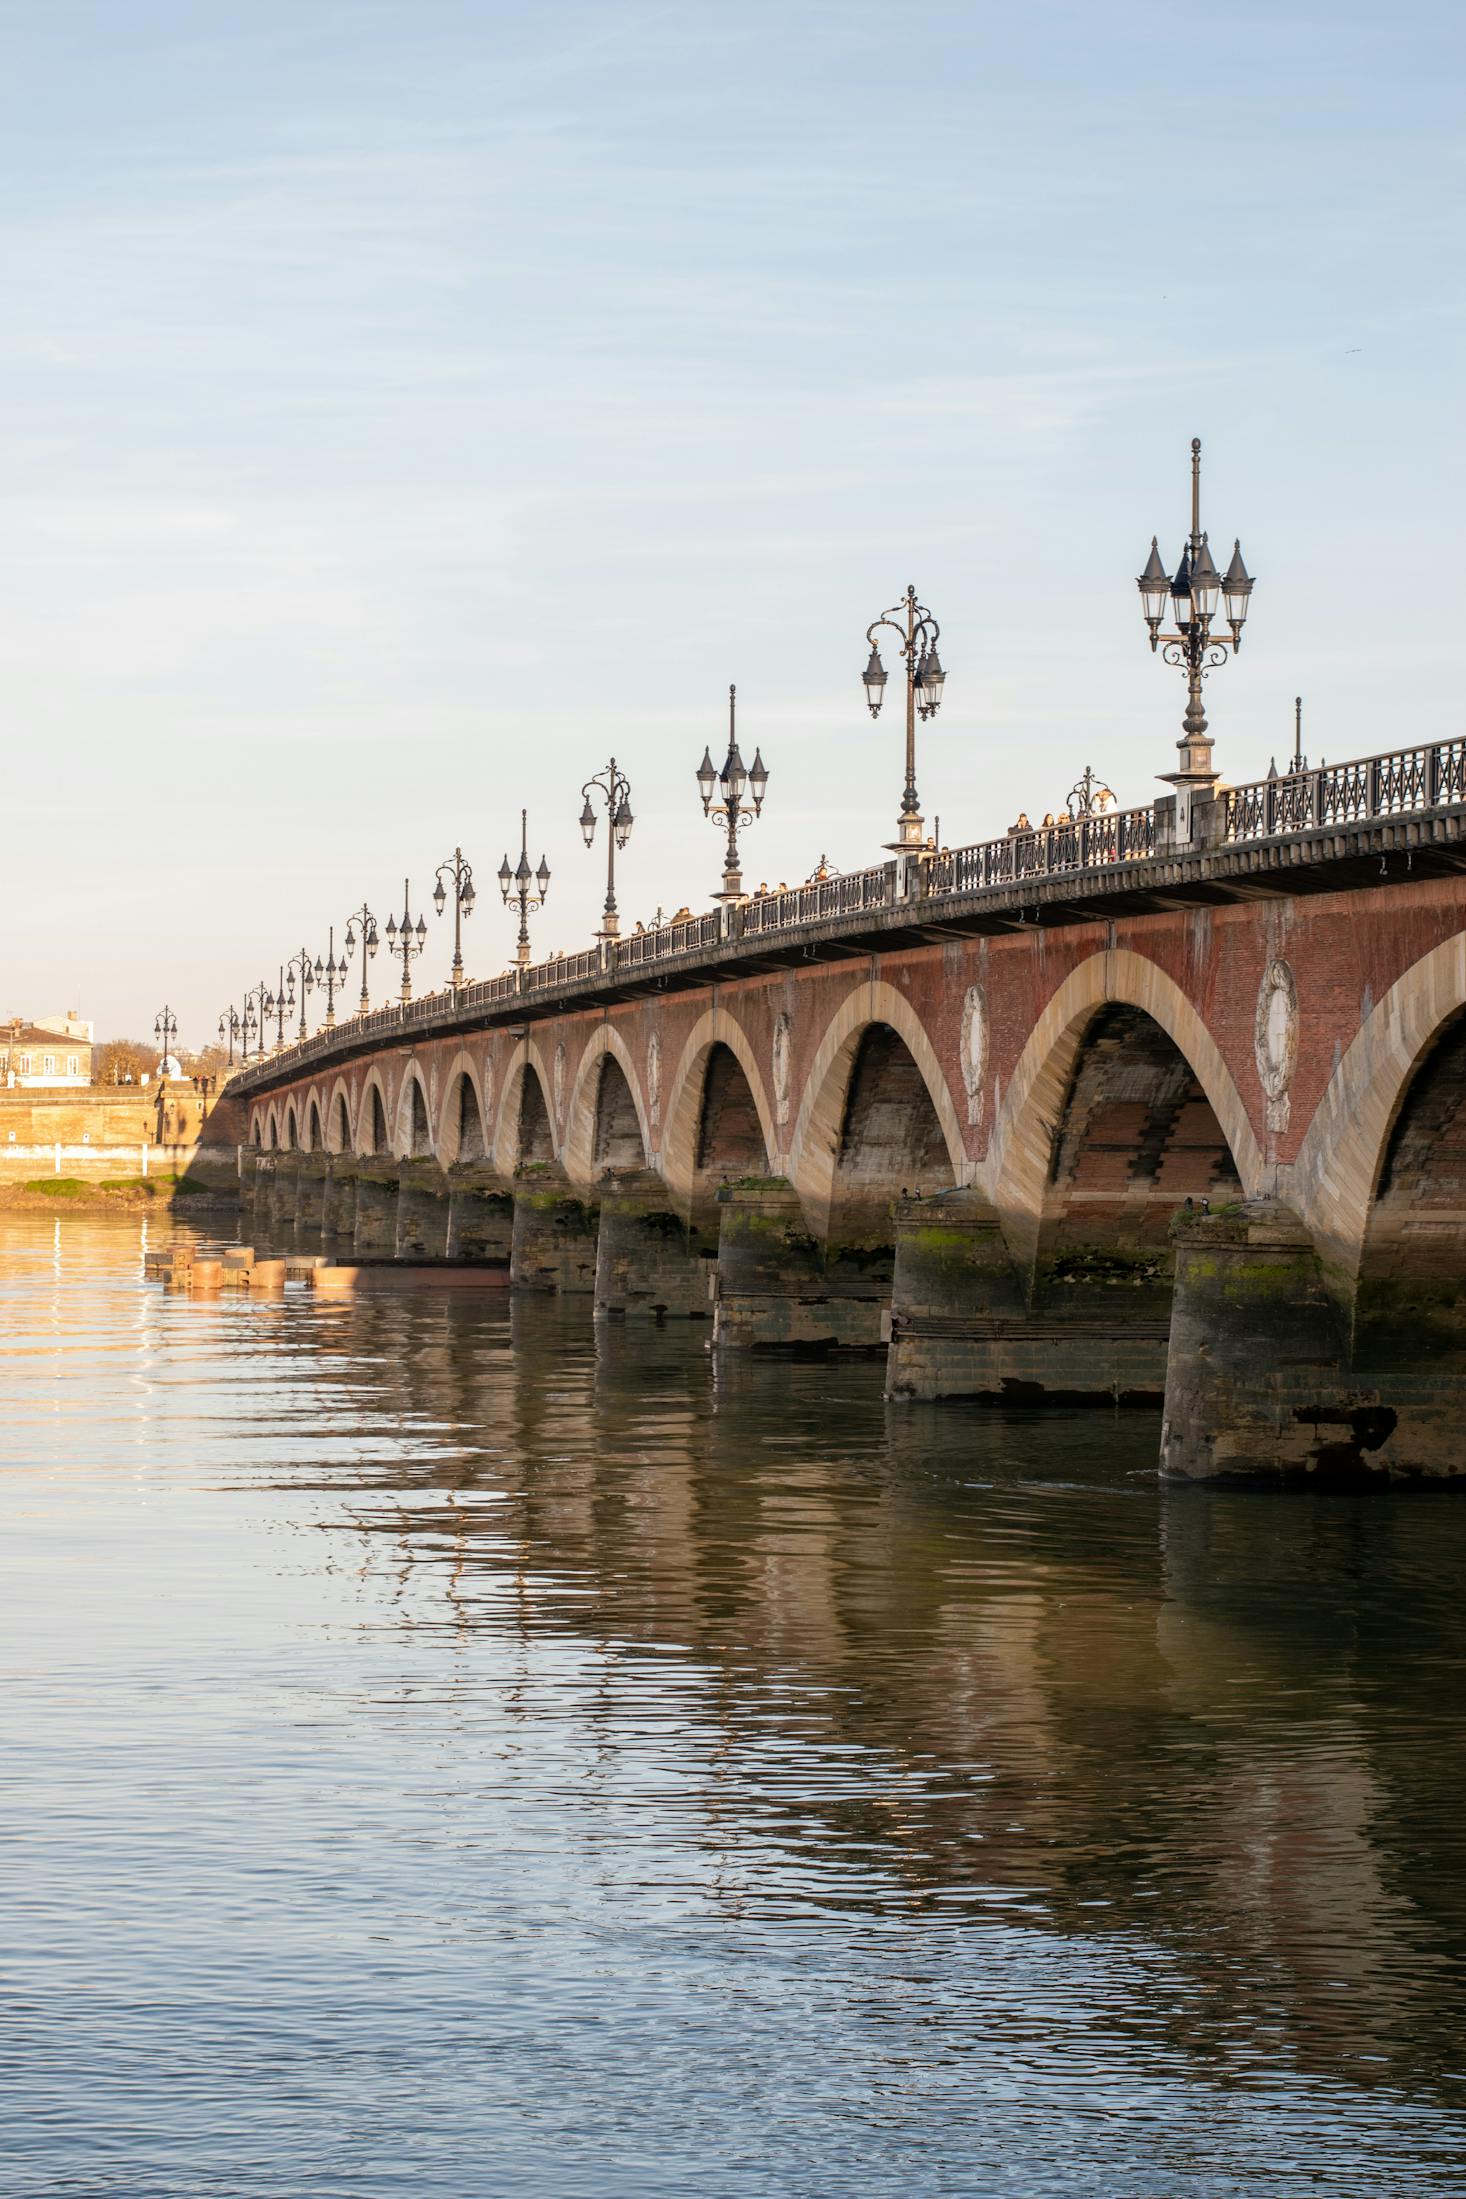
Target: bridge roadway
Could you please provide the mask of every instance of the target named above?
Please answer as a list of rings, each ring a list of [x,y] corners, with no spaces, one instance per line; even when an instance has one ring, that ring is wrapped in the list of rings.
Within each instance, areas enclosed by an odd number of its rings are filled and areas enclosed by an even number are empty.
[[[1162,1404],[1161,1470],[1174,1477],[1458,1477],[1466,1344],[1466,743],[1449,742],[1219,792],[1193,807],[1193,841],[1173,845],[1173,802],[882,865],[339,1024],[236,1074],[212,1120],[254,1214],[378,1254],[502,1262],[517,1286],[588,1294],[602,1318],[711,1316],[717,1349],[886,1350],[891,1397]]]

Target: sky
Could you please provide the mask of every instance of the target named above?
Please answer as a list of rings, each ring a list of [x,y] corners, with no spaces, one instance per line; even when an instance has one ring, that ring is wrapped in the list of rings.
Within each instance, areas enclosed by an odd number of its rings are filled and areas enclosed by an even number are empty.
[[[1180,733],[1183,681],[1148,651],[1134,583],[1154,532],[1173,563],[1187,523],[1189,438],[1203,437],[1203,525],[1258,576],[1243,651],[1208,684],[1218,769],[1244,781],[1288,754],[1299,691],[1309,752],[1334,760],[1461,732],[1463,19],[1458,7],[1340,3],[1194,12],[1065,0],[876,8],[859,0],[507,6],[497,0],[0,0],[0,706],[7,854],[0,876],[4,1015],[81,1010],[103,1035],[147,1033],[165,1002],[196,1047],[227,1005],[301,947],[320,955],[364,898],[384,922],[461,845],[482,889],[464,940],[470,976],[501,970],[515,940],[493,876],[527,806],[531,855],[553,873],[535,951],[588,944],[605,884],[576,827],[583,782],[613,755],[630,776],[637,822],[617,878],[624,920],[709,904],[722,853],[693,781],[737,681],[744,754],[762,747],[770,792],[744,852],[749,884],[880,860],[901,796],[901,710],[870,720],[860,686],[867,624],[912,582],[941,622],[946,700],[918,744],[923,810],[954,846],[1058,806],[1088,764],[1128,803],[1152,800]],[[435,923],[414,984],[442,985],[452,949],[449,923]]]

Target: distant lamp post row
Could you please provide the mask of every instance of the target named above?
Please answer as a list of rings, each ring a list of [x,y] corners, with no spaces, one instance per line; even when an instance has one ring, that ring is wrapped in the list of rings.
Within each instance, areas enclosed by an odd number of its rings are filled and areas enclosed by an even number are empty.
[[[603,771],[586,782],[583,788],[583,807],[579,821],[585,845],[589,850],[595,837],[597,818],[591,800],[593,790],[606,810],[608,819],[607,868],[607,888],[600,937],[609,940],[619,936],[619,919],[615,896],[615,856],[618,849],[624,850],[634,824],[630,801],[630,783],[612,756]]]
[[[329,930],[327,959],[323,962],[318,956],[313,968],[317,984],[324,984],[326,995],[326,1008],[324,1027],[329,1030],[335,1026],[335,1001],[337,991],[343,988],[347,970],[347,958],[345,954],[338,958],[334,946],[334,925]]]
[[[1191,528],[1174,576],[1168,576],[1154,536],[1149,559],[1138,581],[1152,651],[1159,649],[1166,662],[1186,673],[1188,696],[1179,751],[1180,769],[1162,777],[1177,788],[1177,831],[1180,838],[1189,840],[1191,800],[1217,783],[1202,697],[1202,682],[1209,672],[1227,661],[1228,650],[1239,651],[1254,580],[1247,572],[1238,541],[1225,575],[1217,571],[1199,515],[1200,438],[1191,443]],[[1223,599],[1230,633],[1213,632],[1212,622]],[[1174,623],[1174,632],[1162,633],[1168,611]]]
[[[461,948],[461,923],[464,918],[471,916],[476,897],[470,864],[464,859],[461,849],[455,847],[452,858],[439,865],[432,898],[440,918],[443,913],[450,889],[444,882],[445,873],[451,881],[451,890],[455,908],[454,951],[450,983],[456,992],[464,982],[464,969]]]
[[[402,963],[401,1002],[406,1005],[411,999],[411,985],[410,968],[412,960],[422,953],[427,933],[427,927],[421,915],[413,922],[410,911],[410,883],[404,878],[404,906],[400,924],[390,914],[384,929],[389,952]]]
[[[155,1019],[155,1038],[159,1045],[161,1058],[159,1068],[160,1076],[166,1078],[168,1061],[177,1037],[178,1027],[176,1016],[166,1004]]]
[[[914,588],[910,584],[903,599],[880,615],[866,631],[872,650],[862,679],[872,719],[880,717],[887,677],[876,638],[882,626],[896,632],[906,674],[905,783],[898,820],[896,850],[916,848],[923,844],[924,829],[916,783],[915,730],[918,716],[924,721],[934,716],[941,703],[946,675],[938,655],[939,624],[927,608],[918,602]]]
[[[704,815],[726,830],[722,889],[714,898],[731,903],[743,897],[738,845],[739,827],[751,824],[760,815],[769,776],[758,748],[751,766],[745,767],[736,738],[736,686],[730,684],[728,753],[720,772],[714,765],[708,747],[696,774]],[[743,807],[745,793],[753,806]]]
[[[543,852],[537,871],[531,872],[527,857],[527,810],[521,809],[521,851],[518,864],[511,870],[506,851],[498,872],[502,900],[506,906],[516,905],[519,912],[519,928],[515,959],[520,967],[527,967],[530,960],[530,942],[527,919],[530,911],[542,908],[547,897],[551,874]]]

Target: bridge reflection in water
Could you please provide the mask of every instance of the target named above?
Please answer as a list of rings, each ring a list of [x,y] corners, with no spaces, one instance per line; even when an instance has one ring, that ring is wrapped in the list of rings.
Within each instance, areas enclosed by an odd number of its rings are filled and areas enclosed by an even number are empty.
[[[135,1233],[71,1218],[52,1231],[1,1227],[10,1461],[19,1497],[8,1548],[16,1812],[47,1811],[65,1838],[30,1844],[10,1950],[28,2020],[6,2064],[46,2107],[25,2142],[81,2188],[141,2189],[133,2130],[149,2130],[149,2189],[320,2193],[497,2188],[727,2195],[750,2189],[1121,2194],[1459,2189],[1466,1865],[1455,1747],[1466,1645],[1466,1508],[1157,1487],[1144,1420],[882,1406],[880,1370],[708,1354],[696,1326],[594,1323],[588,1303],[495,1292],[200,1300],[143,1282]],[[119,2129],[100,2184],[82,2130]],[[276,2112],[281,2067],[311,2114]]]

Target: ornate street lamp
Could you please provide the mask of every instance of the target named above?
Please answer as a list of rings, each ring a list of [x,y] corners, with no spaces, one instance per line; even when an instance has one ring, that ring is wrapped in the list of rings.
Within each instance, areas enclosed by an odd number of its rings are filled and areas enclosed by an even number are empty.
[[[415,921],[411,918],[409,905],[410,891],[408,879],[404,879],[404,909],[400,925],[390,915],[384,929],[390,952],[401,959],[403,972],[400,999],[403,1005],[411,1001],[410,962],[421,954],[426,936],[426,925],[421,916]]]
[[[220,1017],[218,1027],[218,1036],[221,1046],[227,1042],[228,1054],[228,1066],[232,1069],[234,1062],[234,1044],[241,1032],[241,1019],[239,1014],[231,1004],[224,1014]]]
[[[456,992],[463,984],[463,964],[461,952],[461,921],[472,914],[475,898],[471,867],[462,855],[461,849],[455,847],[452,858],[439,865],[433,898],[438,915],[442,915],[450,889],[444,885],[445,872],[451,880],[455,911],[454,953],[450,982]]]
[[[1166,662],[1185,671],[1188,691],[1178,771],[1161,777],[1177,789],[1177,838],[1183,842],[1191,839],[1191,805],[1196,794],[1210,789],[1217,783],[1202,696],[1202,682],[1209,672],[1226,662],[1228,649],[1239,651],[1254,581],[1247,571],[1237,542],[1225,575],[1219,575],[1199,520],[1200,438],[1193,438],[1191,446],[1191,529],[1175,576],[1168,577],[1154,537],[1148,562],[1138,581],[1152,651],[1159,648]],[[1220,598],[1224,600],[1229,634],[1212,632]],[[1175,633],[1161,633],[1168,609],[1174,621]]]
[[[176,1017],[166,1004],[155,1019],[155,1037],[159,1043],[161,1056],[159,1067],[160,1078],[166,1080],[168,1063],[173,1043],[176,1039],[178,1028]]]
[[[376,918],[364,902],[349,918],[344,943],[344,956],[349,959],[355,950],[359,931],[362,949],[361,986],[358,1012],[364,1015],[369,1012],[368,976],[368,963],[378,950],[378,938]]]
[[[266,1018],[273,1013],[277,1021],[277,1030],[273,1052],[278,1053],[284,1049],[283,1027],[287,1005],[293,1009],[294,1001],[292,984],[290,1001],[286,1001],[286,972],[283,963],[279,969],[278,983],[274,994],[266,994],[265,1009]]]
[[[696,774],[704,815],[727,829],[722,889],[714,898],[732,903],[742,898],[742,884],[738,850],[738,827],[752,823],[760,813],[769,776],[758,749],[751,767],[745,767],[736,740],[736,686],[729,685],[729,750],[721,772],[715,768],[708,748]],[[746,793],[753,807],[742,807]]]
[[[1076,823],[1115,807],[1116,798],[1112,790],[1088,766],[1066,798],[1066,806],[1070,820]]]
[[[590,800],[593,788],[606,808],[608,817],[608,846],[607,887],[602,926],[597,936],[611,941],[619,935],[619,922],[614,889],[615,853],[626,846],[634,821],[630,805],[630,785],[612,757],[602,772],[586,782],[583,788],[583,807],[579,820],[585,844],[590,849],[598,822]]]
[[[504,904],[516,903],[519,910],[519,927],[516,960],[520,967],[528,966],[530,958],[530,943],[527,922],[528,911],[542,908],[546,899],[551,874],[543,852],[537,871],[532,873],[527,861],[527,811],[521,809],[521,853],[518,865],[511,871],[506,853],[499,868],[498,877]],[[531,891],[531,881],[539,888],[536,892]]]
[[[261,1033],[262,1026],[260,1017],[257,1013],[257,1003],[262,997],[256,990],[244,994],[240,1019],[241,1047],[241,1061],[247,1065],[249,1058],[251,1040]],[[263,1052],[263,1039],[256,1051]]]
[[[872,718],[879,718],[887,678],[875,636],[883,625],[896,631],[906,670],[906,728],[905,783],[898,822],[897,851],[922,846],[924,829],[915,779],[915,729],[918,713],[923,721],[934,716],[941,703],[945,677],[937,649],[940,628],[934,617],[916,598],[914,587],[909,586],[901,602],[885,611],[866,631],[872,652],[862,678]]]
[[[302,1043],[307,1037],[307,996],[316,981],[316,965],[312,960],[308,949],[303,947],[297,951],[288,964],[290,1005],[294,1008],[297,974],[299,978],[300,1005],[300,1018],[297,1040]]]
[[[323,1028],[330,1030],[335,1026],[335,996],[338,989],[343,989],[347,970],[347,957],[336,958],[334,950],[334,925],[329,930],[328,955],[324,963],[317,957],[314,966],[314,977],[318,984],[324,983],[326,994],[326,1011]]]

